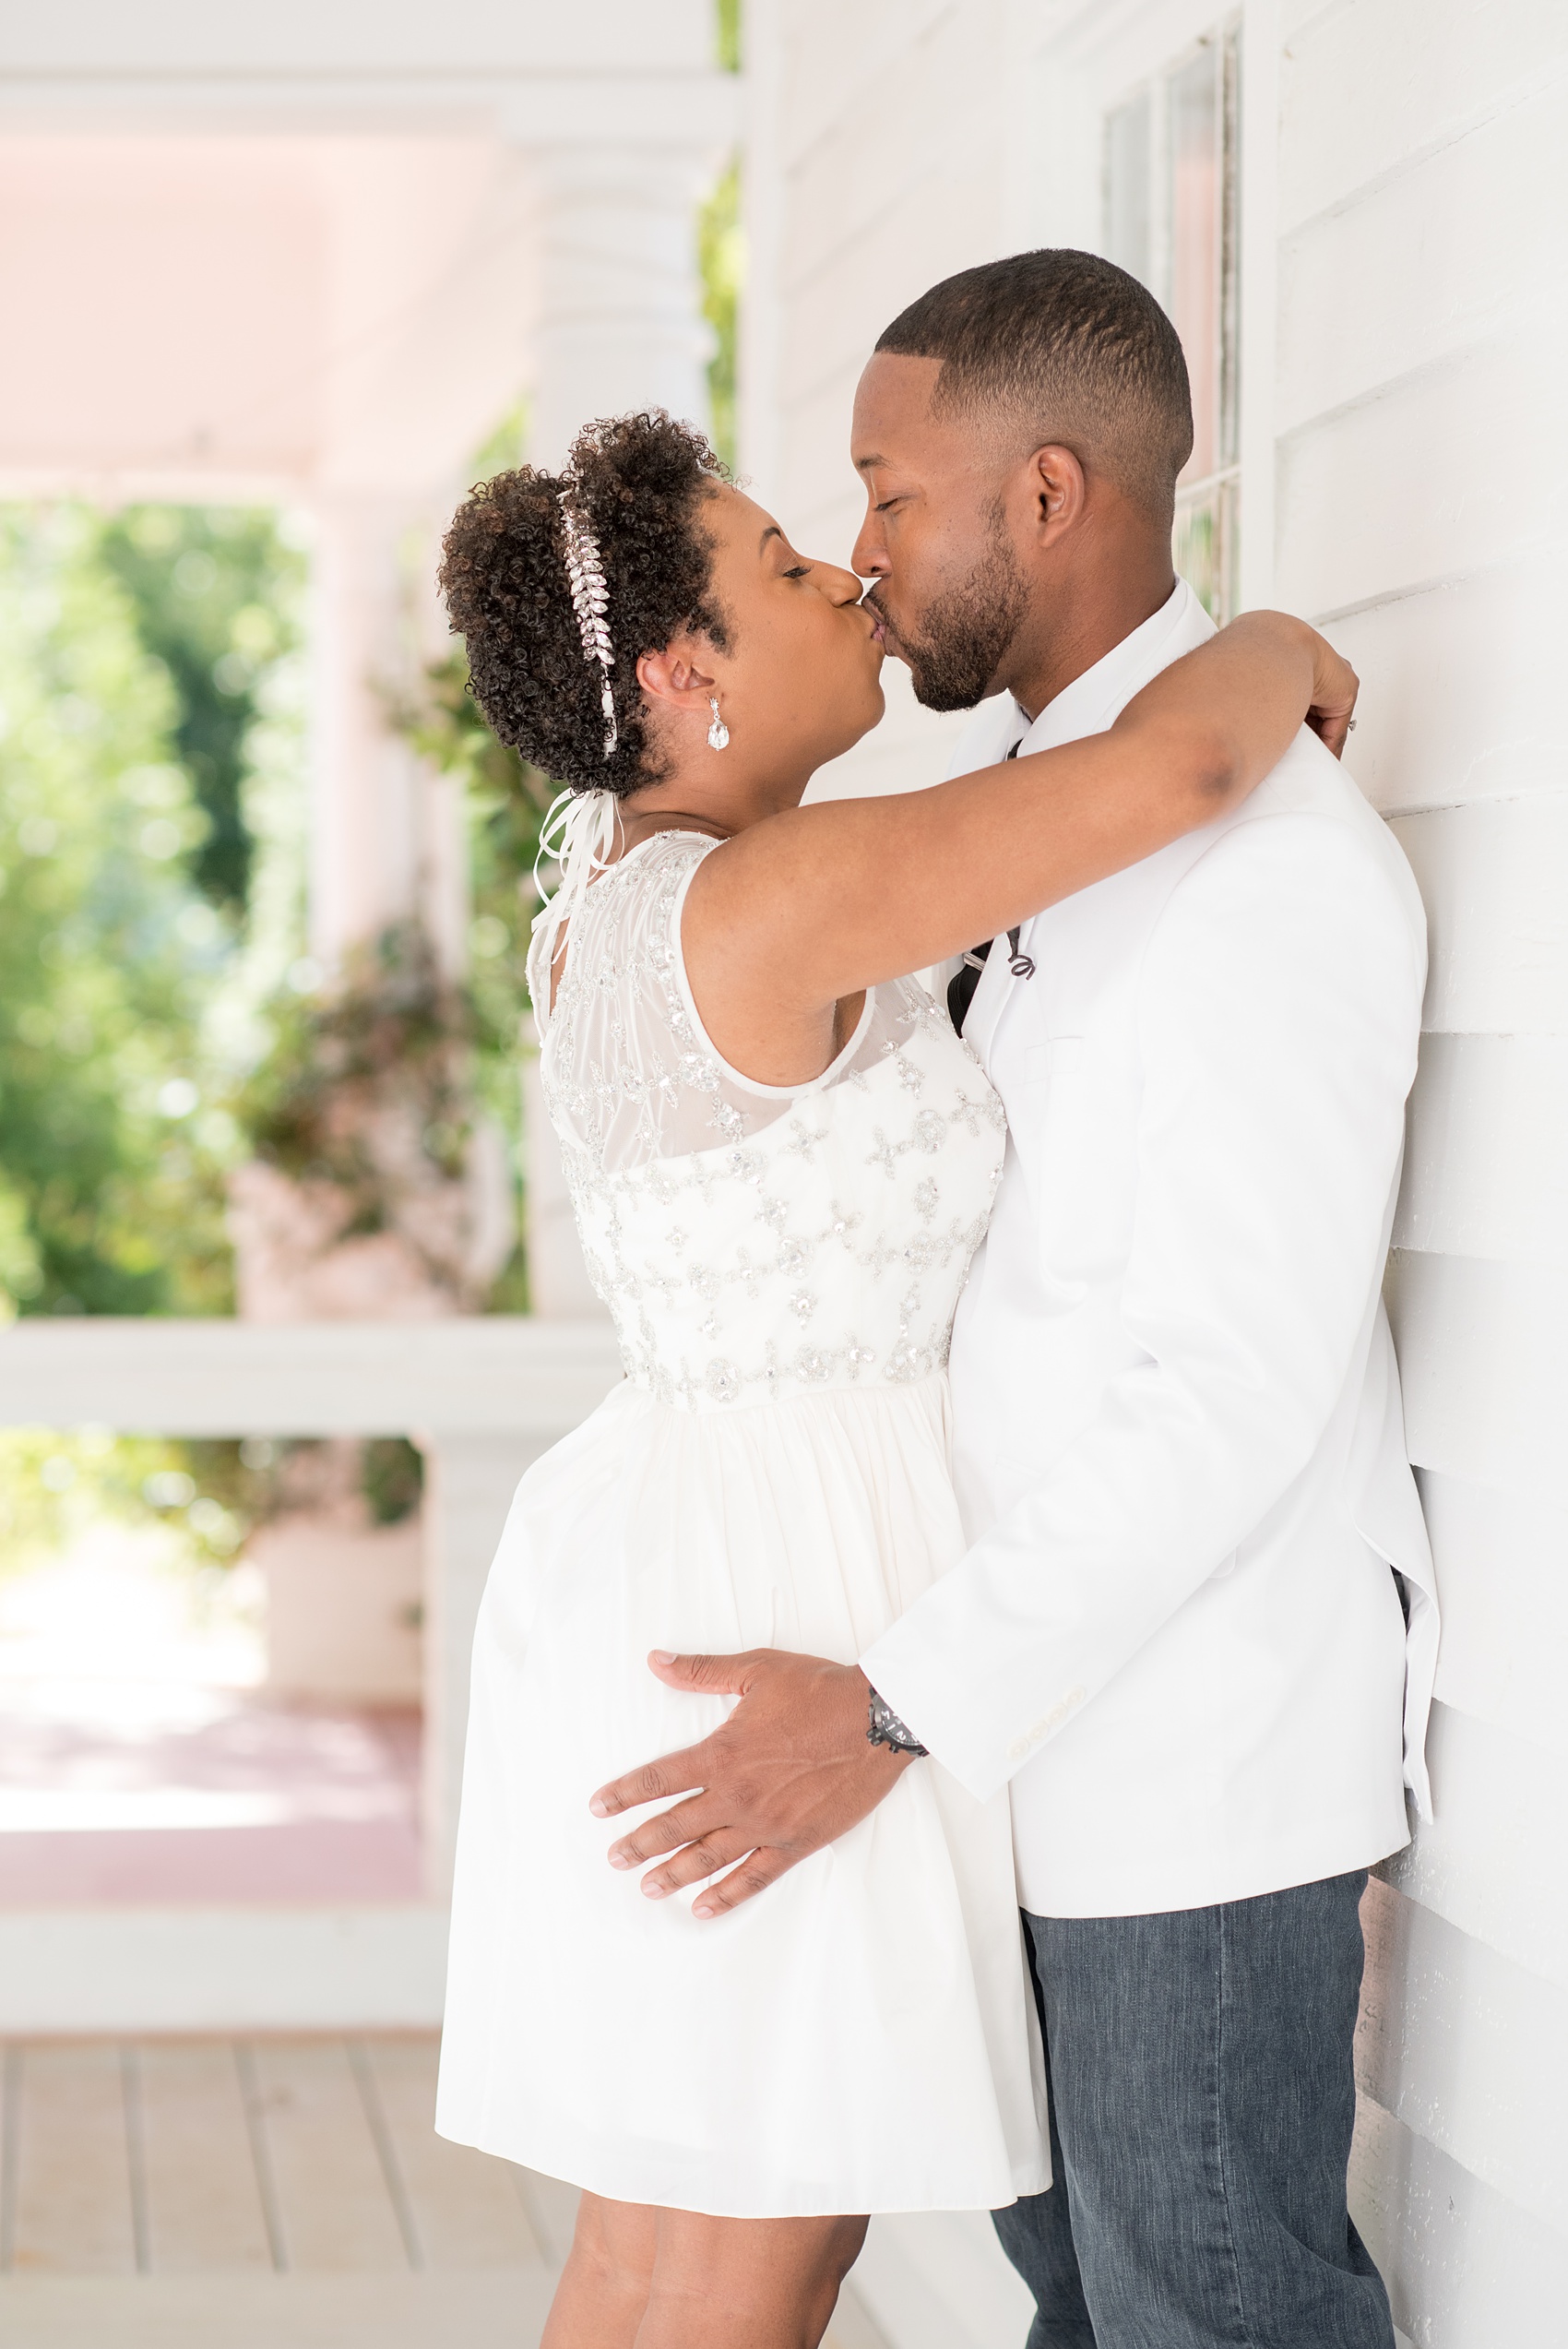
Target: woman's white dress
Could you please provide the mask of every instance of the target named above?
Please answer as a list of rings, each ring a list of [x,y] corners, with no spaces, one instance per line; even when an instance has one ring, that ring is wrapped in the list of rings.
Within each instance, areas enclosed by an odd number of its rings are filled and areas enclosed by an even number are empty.
[[[541,1075],[593,1280],[618,1324],[627,1377],[588,1421],[529,1470],[517,1490],[480,1611],[461,1813],[437,2125],[442,2133],[615,2199],[745,2217],[997,2206],[1048,2184],[1038,2048],[1023,1967],[1005,1796],[978,1805],[931,1759],[917,1762],[863,1823],[726,1918],[695,1922],[687,1894],[653,1903],[604,1854],[628,1822],[596,1820],[587,1804],[600,1783],[717,1727],[733,1700],[667,1691],[646,1665],[649,1649],[729,1652],[769,1645],[851,1662],[963,1552],[950,1478],[946,1353],[954,1308],[1001,1174],[1004,1121],[984,1076],[928,995],[910,981],[875,989],[851,1042],[814,1084],[768,1089],[729,1070],[706,1037],[684,977],[679,930],[685,887],[712,841],[666,832],[633,850],[576,902],[555,1012],[547,1015],[552,927],[540,929],[531,975],[543,1036]]]

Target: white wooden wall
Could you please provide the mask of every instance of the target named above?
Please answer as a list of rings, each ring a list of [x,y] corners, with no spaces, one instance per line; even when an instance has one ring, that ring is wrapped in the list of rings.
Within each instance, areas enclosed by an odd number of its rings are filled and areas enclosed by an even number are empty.
[[[1351,767],[1411,856],[1431,918],[1432,975],[1390,1293],[1447,1622],[1431,1743],[1439,1820],[1372,1890],[1354,2201],[1389,2280],[1401,2331],[1422,2349],[1543,2349],[1568,2335],[1559,2276],[1568,2254],[1568,1547],[1559,1491],[1568,1453],[1568,822],[1562,679],[1568,674],[1568,12],[1559,0],[1243,0],[1243,425],[1246,592],[1314,616],[1355,660],[1366,684]],[[852,385],[878,330],[921,287],[961,266],[1031,243],[1095,241],[1099,104],[1229,9],[1181,0],[752,0],[754,297],[744,451],[760,493],[809,548],[844,558],[860,507],[845,454]],[[898,2221],[872,2238],[865,2287],[894,2349],[1001,2349],[1026,2330],[975,2223]],[[896,679],[887,725],[826,779],[832,789],[904,788],[940,774],[953,724],[919,711]]]
[[[930,282],[1004,251],[1005,171],[991,118],[996,58],[1004,39],[1004,0],[746,0],[752,113],[747,197],[753,264],[742,357],[742,469],[804,551],[846,563],[865,506],[849,460],[849,415],[856,381],[880,331]],[[908,789],[940,780],[961,717],[940,719],[917,708],[901,664],[886,664],[887,718],[875,734],[820,776],[812,795]]]
[[[1366,0],[1296,3],[1282,27],[1278,162],[1277,597],[1325,624],[1367,681],[1352,764],[1410,855],[1430,911],[1432,970],[1391,1288],[1412,1454],[1420,1468],[1446,1616],[1431,1749],[1438,1819],[1371,1891],[1356,2190],[1405,2329],[1425,2349],[1489,2349],[1568,2338],[1561,2277],[1568,2253],[1568,1544],[1563,1533],[1568,1268],[1568,815],[1560,698],[1568,634],[1563,221],[1568,217],[1568,13],[1553,0]]]

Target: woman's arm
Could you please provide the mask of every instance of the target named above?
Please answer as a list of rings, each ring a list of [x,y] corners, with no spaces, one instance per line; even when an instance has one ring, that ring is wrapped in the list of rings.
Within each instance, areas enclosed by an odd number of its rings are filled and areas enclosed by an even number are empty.
[[[1151,854],[1238,804],[1277,763],[1308,715],[1337,753],[1356,698],[1355,673],[1306,624],[1277,613],[1248,614],[1160,674],[1132,700],[1109,731],[909,794],[800,807],[749,828],[702,860],[683,910],[683,948],[696,1003],[714,1044],[731,1065],[763,1083],[808,1082],[831,1058],[835,1006],[870,985],[934,963]]]

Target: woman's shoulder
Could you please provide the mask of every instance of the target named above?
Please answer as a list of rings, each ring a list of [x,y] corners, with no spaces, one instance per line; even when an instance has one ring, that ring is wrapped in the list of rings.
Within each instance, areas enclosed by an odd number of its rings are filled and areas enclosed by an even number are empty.
[[[704,834],[670,830],[640,841],[595,877],[571,908],[564,968],[557,995],[557,1010],[564,996],[612,986],[617,975],[630,981],[646,969],[665,967],[670,959],[674,911],[689,875],[718,841]],[[537,1010],[546,983],[558,933],[556,924],[544,918],[537,927],[530,952],[529,975]]]
[[[593,881],[584,902],[600,920],[609,921],[640,915],[662,904],[668,909],[696,865],[719,842],[715,838],[693,832],[671,830],[659,832],[637,843]]]
[[[706,855],[721,843],[716,837],[691,831],[671,829],[656,833],[630,851],[605,878],[620,876],[629,896],[654,896],[680,886]]]
[[[592,883],[578,912],[576,924],[589,960],[606,956],[622,962],[628,956],[639,962],[647,955],[662,965],[671,950],[677,908],[693,872],[718,841],[706,835],[669,830],[640,841]]]

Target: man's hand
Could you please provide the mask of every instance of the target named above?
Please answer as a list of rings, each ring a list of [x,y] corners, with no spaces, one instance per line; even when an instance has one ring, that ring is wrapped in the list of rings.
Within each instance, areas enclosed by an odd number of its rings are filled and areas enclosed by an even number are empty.
[[[610,1865],[627,1869],[664,1853],[676,1855],[643,1878],[641,1891],[656,1900],[729,1868],[693,1905],[697,1918],[712,1917],[741,1905],[814,1852],[843,1835],[882,1800],[914,1757],[868,1742],[870,1686],[859,1669],[812,1657],[766,1650],[728,1657],[683,1657],[656,1650],[649,1666],[667,1687],[699,1693],[737,1694],[741,1699],[724,1724],[706,1740],[632,1771],[596,1793],[588,1806],[601,1818],[685,1791],[686,1797],[611,1847]]]

